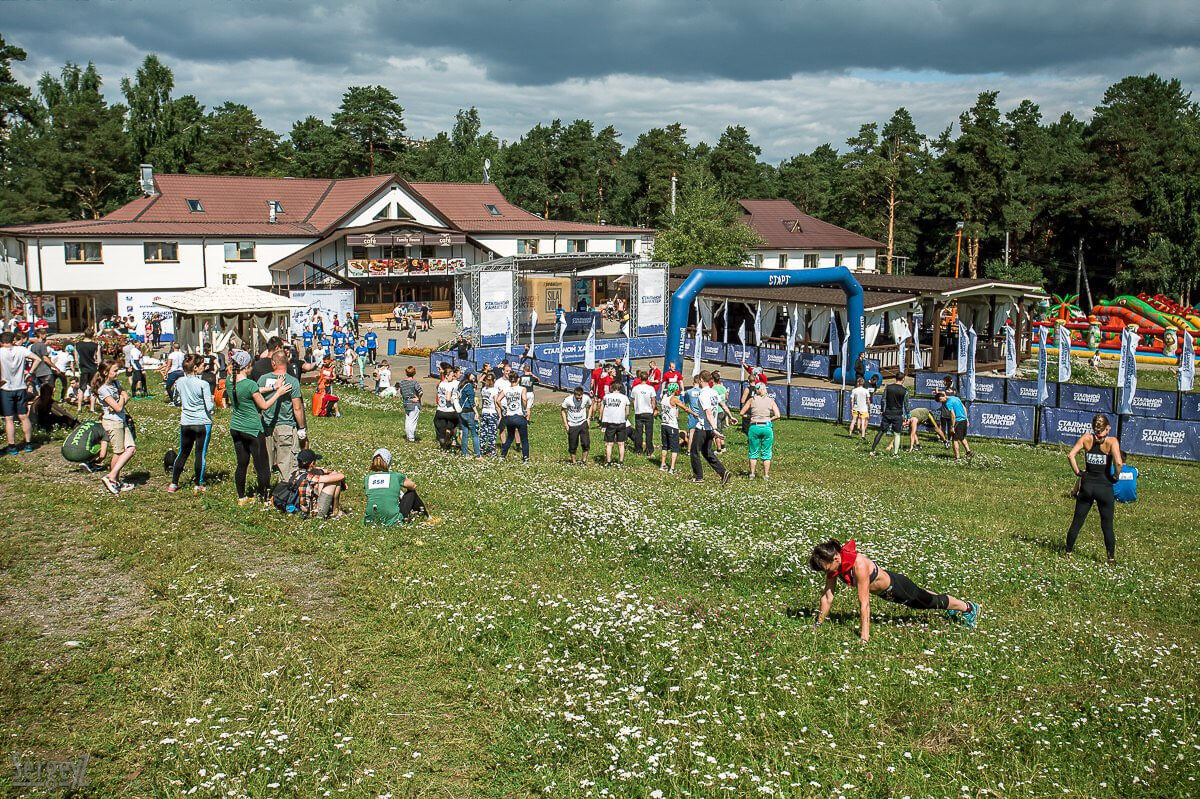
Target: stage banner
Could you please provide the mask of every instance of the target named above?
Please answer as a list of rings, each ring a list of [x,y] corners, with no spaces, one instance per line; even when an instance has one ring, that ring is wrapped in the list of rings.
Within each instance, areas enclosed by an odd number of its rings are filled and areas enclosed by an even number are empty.
[[[1130,400],[1129,405],[1132,415],[1170,419],[1174,419],[1178,414],[1179,395],[1173,391],[1141,389],[1136,391]]]
[[[638,295],[636,336],[665,335],[666,279],[665,268],[636,269],[636,287]]]
[[[560,361],[566,363],[584,363],[587,344],[586,340],[564,341],[561,346],[557,341],[536,344],[534,354],[537,359]],[[666,339],[662,336],[633,338],[629,341],[630,355],[633,359],[660,358],[664,356]],[[626,345],[626,338],[596,339],[594,351],[596,361],[617,360],[624,357]]]
[[[1190,393],[1180,394],[1180,416],[1183,420],[1194,421],[1200,421],[1200,393]]]
[[[716,363],[724,363],[726,355],[725,350],[725,345],[717,341],[701,341],[701,354],[704,361]]]
[[[563,316],[564,322],[563,335],[586,335],[590,329],[592,320],[598,315],[592,312],[565,312]]]
[[[532,366],[532,370],[536,380],[542,385],[554,387],[559,387],[559,368],[557,363],[553,362],[539,360],[535,360]]]
[[[829,355],[810,353],[794,353],[793,372],[800,375],[829,379],[831,372],[831,359]]]
[[[1030,380],[1007,379],[1006,384],[1006,402],[1011,404],[1032,405],[1042,404],[1048,407],[1057,407],[1056,397],[1058,385],[1054,383],[1046,383],[1047,397],[1044,403],[1038,403],[1039,388],[1038,381]]]
[[[795,417],[821,419],[833,421],[838,421],[840,417],[839,391],[834,389],[809,388],[793,386],[789,392],[789,405],[788,416]]]
[[[1114,407],[1115,391],[1113,387],[1104,387],[1067,383],[1059,384],[1058,407],[1064,409],[1087,411],[1094,413],[1111,413]]]
[[[561,383],[561,387],[565,389],[573,389],[577,386],[586,386],[590,381],[590,375],[586,370],[580,367],[567,365],[563,365],[559,367],[559,372]]]
[[[744,364],[751,367],[758,365],[758,348],[754,346],[746,346],[739,344],[730,344],[726,346],[726,354],[725,363],[737,365]]]
[[[118,314],[123,318],[133,315],[138,326],[135,332],[141,340],[146,336],[145,325],[156,318],[160,321],[163,341],[174,341],[173,314],[171,310],[154,304],[154,299],[164,292],[117,292],[118,306]],[[50,311],[50,315],[43,315],[47,322],[54,324],[56,319],[54,315],[54,302],[44,302],[44,307]],[[350,292],[352,298],[354,292]]]
[[[975,400],[980,402],[999,403],[1005,402],[1005,379],[993,377],[975,377]]]
[[[786,349],[768,348],[763,348],[759,349],[758,365],[763,368],[781,372],[785,372],[787,365],[787,357],[788,353]]]
[[[968,407],[968,436],[995,438],[1033,442],[1034,434],[1035,407],[1021,406],[975,402]]]
[[[1131,416],[1124,419],[1121,429],[1120,440],[1122,450],[1129,453],[1193,461],[1200,460],[1200,422],[1159,419],[1140,416]]]
[[[1039,443],[1073,446],[1080,435],[1092,432],[1092,419],[1095,413],[1084,410],[1053,408],[1042,408],[1040,418]]]
[[[789,416],[789,395],[788,386],[783,383],[776,384],[772,383],[767,383],[767,389],[768,395],[774,399],[779,409],[781,416],[785,417]],[[731,402],[730,406],[736,413],[740,408],[734,408]]]
[[[943,390],[945,377],[951,379],[951,388],[956,387],[956,374],[948,373],[919,371],[915,375],[915,394],[919,396],[931,396],[937,391]]]
[[[871,396],[869,423],[872,426],[878,425],[882,418],[882,392],[876,392]],[[842,409],[841,420],[849,420],[851,417],[851,390],[842,392],[843,398],[841,404]]]
[[[508,271],[484,272],[479,273],[480,287],[480,317],[479,322],[481,345],[504,344],[510,331],[510,325],[513,313],[513,284],[512,273]]]

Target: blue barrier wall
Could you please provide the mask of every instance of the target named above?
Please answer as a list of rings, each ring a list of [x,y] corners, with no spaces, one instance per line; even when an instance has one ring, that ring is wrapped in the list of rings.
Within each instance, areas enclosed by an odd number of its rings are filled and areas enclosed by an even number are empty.
[[[701,342],[702,360],[720,363],[726,362],[726,347],[722,342],[708,341]]]
[[[563,364],[559,370],[559,378],[561,387],[569,389],[573,389],[577,386],[587,386],[590,381],[590,373],[581,367]]]
[[[1035,408],[1028,406],[973,402],[968,409],[968,435],[1032,442],[1034,437]]]
[[[775,370],[781,372],[786,372],[787,366],[788,352],[783,349],[763,347],[759,349],[758,365],[765,369]]]
[[[951,377],[951,388],[957,387],[957,375],[948,373],[925,371],[919,371],[915,373],[915,394],[919,396],[930,396],[937,390],[942,390],[944,383],[944,378]]]
[[[785,384],[767,383],[768,394],[775,400],[782,416],[789,416],[789,387]]]
[[[975,381],[976,393],[975,402],[1004,403],[1006,395],[1006,380],[1002,378],[977,376]]]
[[[1054,408],[1042,408],[1041,413],[1038,439],[1040,443],[1074,445],[1079,436],[1092,431],[1092,419],[1097,411]]]
[[[1024,380],[1008,379],[1006,389],[1006,402],[1011,404],[1030,405],[1037,405],[1038,386],[1036,380]],[[1045,406],[1052,407],[1057,407],[1057,383],[1047,382],[1048,398]]]
[[[1195,421],[1200,421],[1200,393],[1192,392],[1180,394],[1180,418],[1184,420]]]
[[[758,348],[752,345],[744,346],[738,343],[731,343],[726,346],[726,352],[725,363],[734,364],[740,364],[744,362],[751,367],[758,365]]]
[[[548,386],[559,387],[559,366],[557,363],[538,360],[533,363],[533,373],[537,381],[542,384]]]
[[[1110,413],[1114,410],[1115,390],[1109,387],[1092,386],[1066,383],[1059,385],[1058,407],[1064,409],[1086,411],[1094,413]]]
[[[1174,419],[1178,414],[1178,393],[1173,391],[1151,390],[1138,390],[1132,398],[1131,407],[1134,415],[1170,419]]]
[[[879,424],[882,418],[882,392],[874,393],[871,398],[869,424],[874,425]],[[848,423],[851,417],[851,391],[847,390],[843,394],[841,419]]]
[[[831,373],[831,359],[828,355],[805,353],[795,355],[794,372],[799,375],[810,376],[828,379]]]
[[[821,419],[837,422],[840,418],[840,404],[839,399],[840,391],[833,389],[790,387],[788,402],[789,415],[795,417]]]
[[[1123,450],[1131,454],[1146,455],[1185,460],[1200,460],[1200,422],[1171,420],[1137,416],[1131,416],[1124,419],[1121,428],[1120,442]]]
[[[635,359],[663,357],[666,338],[660,335],[650,337],[637,337],[629,339],[630,356]],[[596,340],[595,355],[597,360],[615,360],[624,357],[626,339],[621,338]],[[582,363],[585,357],[586,342],[581,340],[563,342],[561,361],[565,363]],[[534,345],[534,356],[540,360],[559,361],[560,344],[556,341]]]

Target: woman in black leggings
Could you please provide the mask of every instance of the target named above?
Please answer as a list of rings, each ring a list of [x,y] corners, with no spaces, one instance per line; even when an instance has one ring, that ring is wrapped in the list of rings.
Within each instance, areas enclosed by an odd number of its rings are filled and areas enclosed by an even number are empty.
[[[828,615],[839,580],[856,589],[859,601],[861,624],[860,640],[865,643],[869,640],[870,620],[869,603],[871,594],[876,594],[887,600],[918,610],[945,610],[947,618],[956,619],[971,630],[975,627],[980,610],[979,604],[961,600],[947,594],[936,594],[918,586],[903,574],[882,569],[864,555],[857,553],[855,541],[851,540],[844,545],[832,538],[815,547],[810,558],[810,568],[826,575],[826,584],[820,599],[818,614],[813,627],[819,627]]]
[[[1093,503],[1098,508],[1109,564],[1115,564],[1115,536],[1113,522],[1115,503],[1113,485],[1117,482],[1124,463],[1118,440],[1110,434],[1110,422],[1104,414],[1097,414],[1092,421],[1093,432],[1081,435],[1067,456],[1073,471],[1078,478],[1074,516],[1066,538],[1066,554],[1070,555],[1074,548],[1077,537]],[[1080,471],[1076,458],[1080,451],[1085,451],[1085,469]]]

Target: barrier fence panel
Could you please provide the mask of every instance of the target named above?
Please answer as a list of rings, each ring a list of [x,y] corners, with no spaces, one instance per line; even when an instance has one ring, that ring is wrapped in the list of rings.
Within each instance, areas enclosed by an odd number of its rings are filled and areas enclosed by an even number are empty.
[[[869,424],[873,426],[879,424],[882,418],[882,391],[872,395],[871,399],[870,408]],[[842,409],[841,419],[848,423],[851,418],[851,391],[848,390],[843,393],[843,398],[841,403]]]
[[[1180,415],[1181,419],[1189,421],[1200,421],[1200,393],[1195,393],[1189,392],[1180,395]]]
[[[931,396],[936,391],[944,389],[944,379],[948,377],[951,381],[951,388],[957,388],[957,374],[926,371],[917,371],[915,375],[915,394],[919,396]]]
[[[1115,393],[1115,388],[1065,383],[1059,385],[1058,407],[1063,409],[1085,411],[1090,411],[1094,413],[1110,413],[1114,411]]]
[[[786,372],[787,368],[787,361],[788,353],[785,349],[769,348],[764,348],[759,349],[758,365],[764,369],[768,369],[781,372]]]
[[[767,389],[768,393],[775,401],[780,411],[781,416],[785,417],[789,415],[789,388],[786,384],[780,383],[767,383]]]
[[[968,409],[968,436],[974,436],[1022,441],[1033,443],[1034,438],[1035,408],[1030,406],[984,403],[974,402]]]
[[[1006,389],[1006,402],[1010,404],[1029,405],[1038,405],[1038,385],[1036,380],[1024,380],[1008,379]],[[1057,383],[1047,382],[1048,398],[1045,404],[1048,407],[1057,407]]]
[[[794,386],[790,388],[788,400],[788,415],[792,417],[822,419],[837,422],[840,418],[840,404],[839,399],[840,391],[833,389],[811,388]]]
[[[569,365],[562,365],[559,370],[560,385],[564,388],[573,390],[577,386],[583,386],[590,389],[590,372],[581,367]]]
[[[976,395],[975,402],[1004,403],[1006,394],[1006,379],[994,377],[976,377]]]
[[[557,363],[538,360],[533,363],[533,373],[537,381],[543,385],[557,388],[561,386],[559,379],[559,367]]]
[[[795,374],[829,379],[831,372],[831,358],[827,355],[811,353],[796,353],[794,359],[793,370]]]
[[[1157,390],[1137,390],[1132,399],[1131,406],[1134,415],[1168,419],[1175,419],[1178,414],[1179,397],[1177,392]]]
[[[1147,455],[1184,460],[1200,460],[1200,422],[1171,420],[1140,416],[1129,416],[1123,420],[1120,433],[1121,450],[1136,455]]]
[[[1056,408],[1042,408],[1041,412],[1038,437],[1039,443],[1069,445],[1073,445],[1080,435],[1092,432],[1092,419],[1096,412],[1083,410]]]
[[[725,363],[739,365],[743,363],[751,367],[758,365],[758,348],[754,346],[748,346],[744,347],[736,343],[731,343],[726,346]]]
[[[726,356],[726,347],[722,342],[710,341],[702,341],[701,346],[702,360],[717,363],[724,363]]]

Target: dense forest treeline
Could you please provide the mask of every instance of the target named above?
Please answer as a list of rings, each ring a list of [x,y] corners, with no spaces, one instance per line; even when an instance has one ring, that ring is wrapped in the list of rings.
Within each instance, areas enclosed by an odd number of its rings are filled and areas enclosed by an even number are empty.
[[[1191,303],[1200,267],[1200,110],[1178,81],[1153,75],[1126,77],[1107,89],[1088,122],[1066,114],[1048,121],[1030,100],[1003,114],[996,92],[983,92],[954,125],[932,136],[919,130],[903,107],[886,120],[865,123],[841,148],[828,143],[773,165],[765,162],[744,126],[732,125],[713,143],[688,144],[686,129],[677,122],[647,130],[626,146],[619,131],[584,120],[538,124],[516,141],[504,142],[486,131],[475,107],[459,111],[450,129],[422,142],[407,138],[403,106],[385,86],[349,87],[328,121],[313,115],[295,122],[286,138],[266,128],[251,107],[228,101],[208,109],[193,95],[175,96],[173,72],[155,56],[149,54],[135,74],[120,81],[124,104],[107,104],[96,68],[69,63],[28,88],[14,78],[10,62],[26,58],[25,52],[0,38],[0,223],[86,218],[104,214],[134,196],[136,164],[152,163],[157,171],[333,178],[387,172],[422,181],[481,181],[490,158],[490,178],[514,202],[547,218],[670,227],[670,176],[678,174],[681,203],[693,190],[724,199],[786,197],[804,211],[887,244],[881,267],[887,270],[892,253],[914,273],[953,273],[960,220],[962,274],[1030,280],[1067,293],[1088,285],[1095,299],[1115,291],[1164,291]]]

